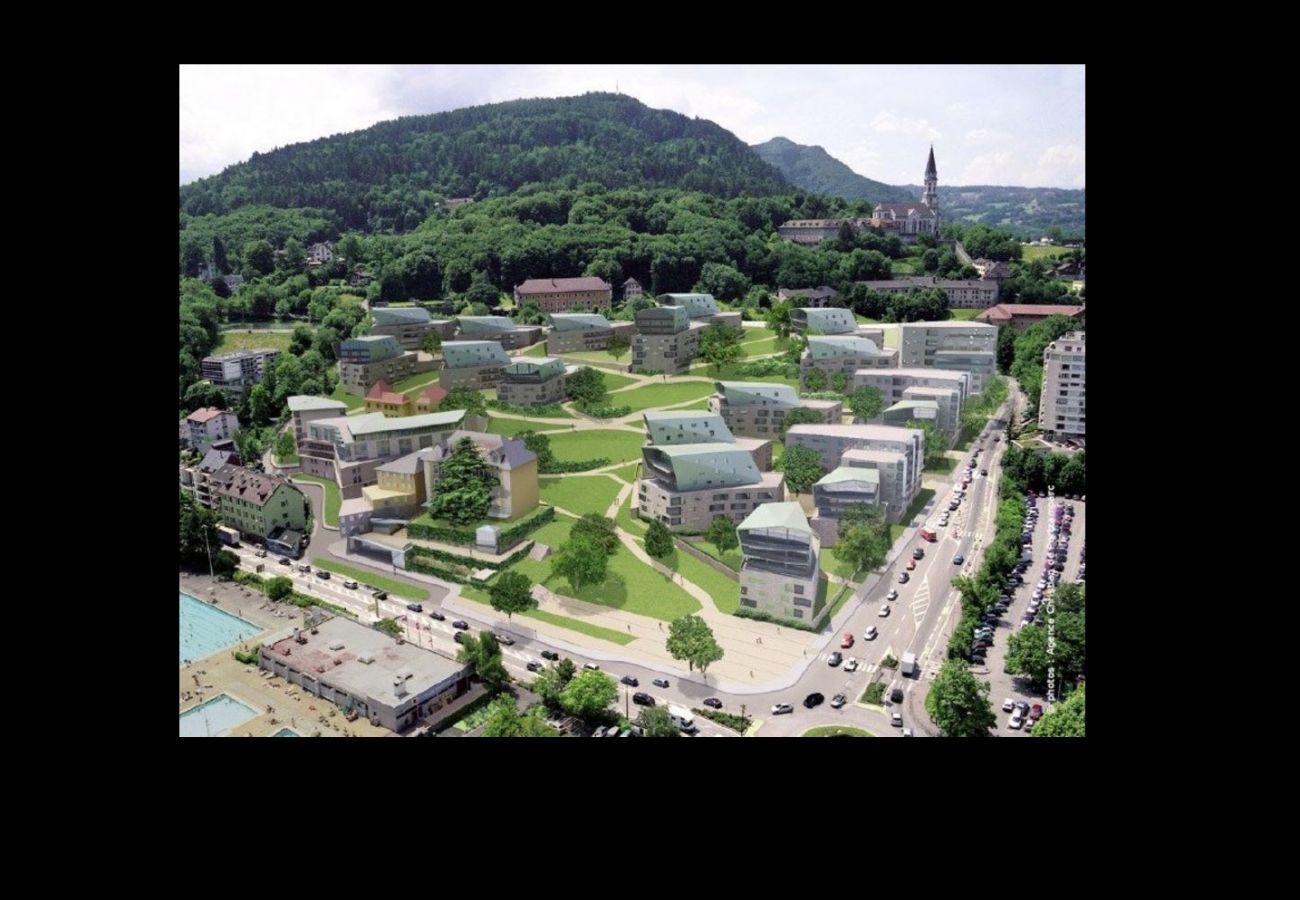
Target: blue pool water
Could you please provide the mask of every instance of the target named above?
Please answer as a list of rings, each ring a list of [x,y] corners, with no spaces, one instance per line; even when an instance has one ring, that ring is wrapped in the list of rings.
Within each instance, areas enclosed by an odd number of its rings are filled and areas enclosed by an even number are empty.
[[[227,736],[234,727],[255,717],[259,713],[251,707],[225,694],[222,694],[180,715],[180,737],[216,737]]]
[[[271,736],[276,737],[301,737],[298,733],[288,728],[283,728]]]
[[[180,621],[179,638],[179,665],[183,665],[187,660],[195,661],[241,640],[251,638],[263,631],[261,627],[181,592],[179,598]]]

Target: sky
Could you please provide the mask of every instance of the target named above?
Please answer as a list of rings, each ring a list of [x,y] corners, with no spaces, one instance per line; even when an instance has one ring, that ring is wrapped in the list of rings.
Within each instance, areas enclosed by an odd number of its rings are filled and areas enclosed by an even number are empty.
[[[1084,66],[965,65],[961,66],[774,65],[702,66],[628,64],[624,65],[548,65],[180,66],[180,184],[184,184],[280,146],[363,128],[389,119],[522,98],[571,96],[591,91],[619,91],[652,106],[712,120],[752,145],[780,135],[801,144],[819,145],[861,175],[890,184],[921,184],[928,151],[933,142],[940,184],[1084,188]]]

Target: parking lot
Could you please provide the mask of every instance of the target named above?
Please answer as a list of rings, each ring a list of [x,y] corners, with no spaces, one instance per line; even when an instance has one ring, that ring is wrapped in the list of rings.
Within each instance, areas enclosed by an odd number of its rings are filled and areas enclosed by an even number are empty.
[[[1013,703],[1040,704],[1046,712],[1048,708],[1044,692],[1032,690],[1025,680],[1005,673],[1005,658],[1011,636],[1023,626],[1022,619],[1029,607],[1039,579],[1047,562],[1053,515],[1047,497],[1040,497],[1037,502],[1038,516],[1033,532],[1031,548],[1032,561],[1023,574],[1024,582],[1011,592],[1012,601],[995,628],[992,646],[988,648],[986,665],[972,669],[976,675],[988,681],[991,686],[990,698],[998,717],[996,732],[998,736],[1017,736],[1027,734],[1025,728],[1011,729],[1008,724],[1012,714],[1003,710],[1004,701],[1010,699]],[[1086,503],[1080,500],[1069,501],[1058,498],[1058,502],[1068,503],[1074,507],[1069,538],[1066,544],[1066,561],[1059,578],[1062,583],[1076,581],[1085,540]],[[1040,606],[1040,617],[1047,602],[1043,600]]]

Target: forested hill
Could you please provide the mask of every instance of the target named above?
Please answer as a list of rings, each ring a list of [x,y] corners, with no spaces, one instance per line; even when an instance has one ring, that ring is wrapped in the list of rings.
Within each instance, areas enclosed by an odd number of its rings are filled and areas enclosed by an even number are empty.
[[[670,187],[727,197],[787,193],[789,188],[780,173],[756,156],[743,141],[713,122],[649,108],[631,96],[593,92],[579,97],[514,101],[384,122],[358,132],[336,135],[259,154],[217,175],[180,187],[180,210],[193,216],[222,214],[250,205],[326,210],[337,214],[341,229],[398,233],[414,229],[431,214],[442,197],[484,198],[506,194],[530,182],[561,190],[593,181],[607,188]]]
[[[777,169],[793,184],[807,191],[850,199],[865,199],[874,202],[902,202],[913,199],[917,196],[906,188],[888,185],[859,175],[842,162],[828,154],[822,147],[798,144],[784,137],[776,137],[764,143],[751,146],[752,150]]]

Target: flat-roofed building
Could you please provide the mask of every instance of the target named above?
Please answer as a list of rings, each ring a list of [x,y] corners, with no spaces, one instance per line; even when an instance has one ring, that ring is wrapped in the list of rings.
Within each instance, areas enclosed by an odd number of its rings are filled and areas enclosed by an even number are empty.
[[[913,290],[938,289],[945,293],[950,309],[986,309],[996,303],[1000,292],[999,282],[992,279],[943,279],[932,276],[904,276],[903,278],[856,282],[872,290],[888,294],[906,293]]]
[[[675,412],[670,410],[645,412],[643,416],[649,444],[661,446],[675,446],[684,444],[715,443],[740,446],[750,451],[758,468],[762,471],[770,471],[772,463],[772,441],[750,438],[735,438],[720,415],[709,412]]]
[[[397,640],[380,631],[340,616],[327,619],[308,631],[295,628],[290,636],[280,632],[260,645],[259,668],[280,676],[309,694],[364,717],[373,724],[401,734],[468,691],[473,667],[414,643]]]
[[[364,486],[376,483],[378,467],[389,460],[432,447],[447,435],[462,427],[466,411],[457,411],[392,418],[377,412],[315,420],[307,424],[305,439],[299,442],[298,450],[303,473],[332,480],[339,485],[344,499],[361,496]]]
[[[599,314],[565,314],[557,313],[550,316],[552,328],[546,339],[547,353],[553,355],[565,353],[598,351],[606,349],[610,338],[620,334],[630,340],[635,336],[636,328],[633,322],[612,322]]]
[[[522,407],[536,407],[562,403],[565,399],[566,366],[561,360],[547,357],[516,356],[510,360],[510,364],[505,367],[498,388],[498,397],[501,402]]]
[[[240,397],[265,377],[266,372],[278,359],[280,351],[273,348],[253,348],[205,357],[201,363],[201,373],[203,378],[216,386],[226,390],[236,397]]]
[[[930,400],[914,400],[901,401],[883,410],[881,418],[883,424],[903,427],[910,421],[929,422],[938,430],[942,430],[939,423],[939,408],[937,402]]]
[[[958,390],[951,387],[932,387],[914,386],[903,390],[901,402],[918,401],[933,402],[936,407],[935,425],[938,429],[949,436],[955,435],[960,427],[961,398]],[[887,421],[883,424],[893,424]]]
[[[986,380],[996,373],[997,327],[990,325],[967,321],[952,320],[946,321],[906,323],[900,325],[900,367],[919,367],[964,371],[970,373],[970,393],[981,393]]]
[[[1045,348],[1038,421],[1040,431],[1056,436],[1075,438],[1086,438],[1086,397],[1085,374],[1086,352],[1086,332],[1070,332],[1060,337]]]
[[[821,576],[819,562],[820,542],[810,526],[799,503],[795,502],[766,503],[740,522],[737,532],[743,556],[740,574],[740,605],[778,617],[810,621],[815,614]]]
[[[356,338],[349,338],[341,342],[339,353],[339,367],[340,383],[347,392],[364,396],[376,382],[383,380],[391,385],[408,377],[437,369],[437,360],[429,354],[412,351],[403,351],[398,339],[392,335],[367,335]]]
[[[644,519],[657,519],[673,530],[705,530],[716,516],[724,516],[738,522],[761,504],[784,500],[784,480],[782,474],[760,471],[750,450],[736,445],[703,443],[698,444],[651,446],[643,448],[643,476],[637,483],[639,516]]]
[[[840,467],[869,469],[878,472],[879,501],[887,521],[893,523],[899,520],[915,497],[910,491],[909,457],[904,453],[888,450],[854,449],[843,452],[840,459]]]
[[[685,308],[678,306],[662,306],[640,310],[636,314],[637,336],[633,339],[631,371],[636,372],[660,372],[668,374],[686,373],[698,352],[700,334],[707,326],[700,322],[692,322]]]
[[[442,349],[444,365],[440,373],[440,386],[449,391],[461,388],[476,390],[495,387],[501,380],[505,368],[512,362],[499,342],[466,340],[443,343]]]
[[[287,403],[293,422],[296,445],[301,445],[306,436],[306,426],[311,422],[321,419],[338,417],[346,414],[348,408],[345,403],[328,398],[308,395],[295,395],[288,398]]]
[[[970,392],[970,375],[964,372],[914,367],[901,367],[893,369],[869,369],[859,370],[854,373],[853,388],[867,386],[874,387],[880,391],[884,405],[888,406],[907,398],[905,394],[911,388],[930,388],[954,390],[958,397],[958,417],[960,413],[960,407]]]
[[[811,335],[807,339],[807,345],[800,359],[800,370],[801,380],[805,385],[809,374],[813,369],[822,372],[828,382],[836,374],[844,375],[847,383],[851,383],[855,372],[864,368],[892,368],[897,366],[899,352],[891,348],[886,348],[865,337],[844,335],[826,336]]]
[[[514,289],[514,298],[518,307],[533,302],[543,313],[562,312],[573,309],[597,311],[611,309],[613,286],[599,277],[586,276],[574,278],[548,278],[528,279]]]
[[[813,485],[812,492],[816,515],[810,524],[823,540],[837,541],[839,536],[838,520],[846,508],[859,504],[871,507],[881,507],[880,471],[871,468],[840,466],[828,473]]]
[[[742,327],[743,315],[739,312],[727,312],[720,310],[714,297],[706,293],[665,293],[657,296],[656,300],[660,306],[680,306],[685,308],[692,322],[702,322],[706,324],[716,324],[739,328]]]
[[[717,382],[715,386],[716,393],[709,398],[709,410],[720,415],[734,434],[765,439],[780,438],[782,422],[788,413],[798,407],[816,411],[826,422],[837,423],[842,419],[842,403],[837,400],[823,400],[800,398],[792,387],[782,384],[755,382]]]
[[[879,425],[808,425],[792,425],[786,436],[786,447],[801,446],[811,448],[820,454],[822,467],[828,471],[840,467],[845,452],[852,450],[884,450],[902,454],[905,458],[901,498],[893,491],[886,491],[882,480],[882,500],[906,508],[921,486],[921,476],[924,463],[923,432],[916,429]]]
[[[458,340],[463,342],[482,341],[494,341],[507,351],[530,346],[541,341],[544,333],[540,326],[531,326],[517,325],[512,319],[502,316],[460,316],[457,320],[459,327]]]

